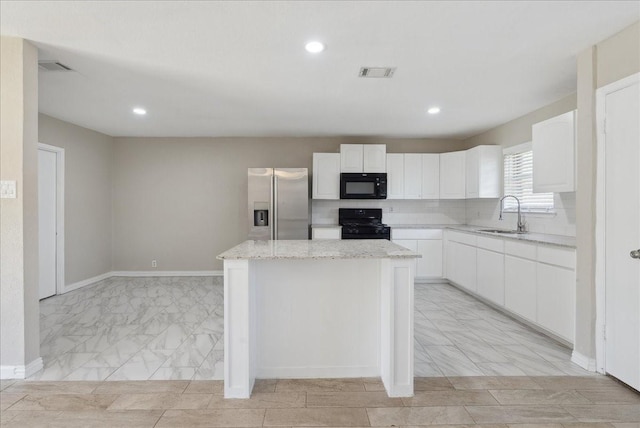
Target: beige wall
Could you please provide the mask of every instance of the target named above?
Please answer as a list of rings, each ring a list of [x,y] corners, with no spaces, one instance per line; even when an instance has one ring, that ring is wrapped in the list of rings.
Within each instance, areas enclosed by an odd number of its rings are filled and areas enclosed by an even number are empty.
[[[578,214],[576,220],[577,252],[576,334],[575,349],[581,355],[591,359],[595,358],[595,328],[596,310],[594,269],[595,263],[595,208],[596,138],[595,89],[636,73],[640,72],[640,23],[636,22],[619,33],[580,53],[577,60],[578,107],[579,111],[577,126],[577,186],[576,209]]]
[[[222,263],[214,259],[216,255],[246,239],[248,232],[247,219],[247,168],[264,166],[283,167],[306,167],[312,170],[312,152],[338,152],[340,143],[347,142],[386,143],[389,152],[436,152],[461,149],[462,143],[455,141],[438,141],[387,139],[307,138],[115,138],[113,219],[114,227],[113,270],[151,270],[151,260],[157,260],[159,270],[222,270]]]
[[[640,21],[623,30],[615,35],[597,44],[597,88],[601,87],[638,72],[640,69]]]
[[[113,138],[109,136],[56,119],[40,113],[39,118],[39,142],[65,148],[65,284],[67,285],[112,271],[112,200]]]
[[[531,129],[532,124],[542,121],[547,119],[576,109],[576,94],[572,94],[553,103],[508,122],[483,133],[469,138],[464,141],[469,147],[485,144],[492,145],[501,145],[507,147],[531,141],[532,138]]]
[[[37,180],[37,111],[38,105],[37,48],[21,39],[0,36],[0,85],[2,92],[0,113],[0,179],[17,181],[17,199],[0,199],[0,361],[3,376],[12,376],[5,371],[11,366],[27,366],[39,357],[38,257]]]

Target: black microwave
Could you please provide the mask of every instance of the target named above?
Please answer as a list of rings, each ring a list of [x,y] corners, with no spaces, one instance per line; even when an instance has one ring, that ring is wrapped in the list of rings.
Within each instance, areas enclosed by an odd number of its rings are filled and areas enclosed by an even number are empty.
[[[340,199],[387,199],[387,173],[341,173],[340,178]]]

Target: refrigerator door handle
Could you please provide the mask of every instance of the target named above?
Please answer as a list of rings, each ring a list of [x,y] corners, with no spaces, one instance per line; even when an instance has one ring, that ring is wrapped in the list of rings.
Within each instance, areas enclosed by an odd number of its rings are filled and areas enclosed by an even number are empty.
[[[273,210],[272,235],[272,239],[278,240],[278,219],[279,221],[278,212],[278,176],[274,169],[273,181],[272,204]]]

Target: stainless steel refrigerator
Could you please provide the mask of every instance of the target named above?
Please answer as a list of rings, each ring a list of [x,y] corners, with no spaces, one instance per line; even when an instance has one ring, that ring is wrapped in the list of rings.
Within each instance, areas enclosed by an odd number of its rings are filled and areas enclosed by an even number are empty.
[[[248,183],[249,239],[258,240],[280,239],[297,240],[309,240],[309,180],[307,168],[248,168]]]

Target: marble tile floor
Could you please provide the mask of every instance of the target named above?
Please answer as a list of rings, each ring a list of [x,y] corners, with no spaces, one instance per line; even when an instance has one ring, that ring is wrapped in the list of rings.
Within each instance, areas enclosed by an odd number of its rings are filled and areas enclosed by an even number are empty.
[[[41,301],[41,352],[45,368],[28,380],[85,380],[89,381],[148,380],[214,380],[223,378],[223,298],[222,277],[177,277],[133,278],[115,277],[82,289]],[[467,376],[584,376],[593,375],[570,362],[570,350],[491,308],[448,284],[418,284],[415,290],[415,375],[422,377]]]
[[[247,400],[223,399],[223,381],[62,381],[11,381],[0,384],[0,426],[5,427],[91,427],[95,428],[134,427],[295,427],[299,426],[356,427],[385,426],[410,427],[423,426],[521,428],[537,427],[556,428],[640,428],[640,395],[605,376],[489,376],[415,378],[415,396],[408,398],[388,398],[378,378],[344,379],[258,380],[251,398]]]

